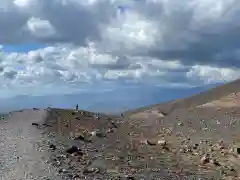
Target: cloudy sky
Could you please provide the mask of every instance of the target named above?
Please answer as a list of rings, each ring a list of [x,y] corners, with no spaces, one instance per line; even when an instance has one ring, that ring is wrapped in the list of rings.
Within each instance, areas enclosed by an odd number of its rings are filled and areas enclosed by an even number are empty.
[[[23,94],[36,95],[73,93],[81,91],[107,91],[131,86],[172,87],[184,88],[231,81],[240,77],[240,24],[239,20],[240,12],[240,0],[121,0],[0,0],[0,91],[1,97]]]

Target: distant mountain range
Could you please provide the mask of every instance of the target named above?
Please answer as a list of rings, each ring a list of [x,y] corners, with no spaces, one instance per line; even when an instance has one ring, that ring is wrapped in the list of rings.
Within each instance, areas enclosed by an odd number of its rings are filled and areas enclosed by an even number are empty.
[[[37,108],[56,107],[63,108],[74,108],[76,104],[79,104],[79,108],[91,111],[105,112],[109,113],[113,113],[123,111],[129,109],[133,109],[144,106],[148,106],[153,104],[160,103],[172,100],[179,98],[183,98],[187,96],[191,96],[207,90],[216,86],[218,84],[204,86],[191,88],[166,88],[155,86],[150,86],[134,87],[96,93],[97,92],[85,92],[77,94],[54,95],[38,96],[28,96],[24,95],[6,99],[0,99],[0,111],[5,112],[23,109],[36,107]]]

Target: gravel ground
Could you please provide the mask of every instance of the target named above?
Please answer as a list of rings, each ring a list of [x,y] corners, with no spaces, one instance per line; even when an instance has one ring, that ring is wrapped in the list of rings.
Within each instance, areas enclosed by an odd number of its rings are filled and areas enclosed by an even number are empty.
[[[0,171],[0,177],[4,180],[53,179],[51,180],[68,179],[141,179],[145,180],[170,179],[239,179],[240,175],[240,155],[239,138],[238,134],[240,129],[240,108],[234,108],[223,109],[211,108],[176,109],[167,115],[162,115],[161,110],[156,108],[127,117],[108,117],[101,114],[100,119],[96,119],[93,114],[81,115],[81,112],[74,113],[70,110],[54,110],[49,112],[42,110],[27,110],[20,112],[15,112],[4,120],[0,121],[1,132],[0,157],[1,168]],[[38,128],[32,125],[32,123],[49,123],[53,126],[50,128]],[[78,139],[69,136],[73,130]],[[74,152],[69,151],[71,146],[76,146]],[[100,130],[101,134],[95,134]],[[115,127],[111,122],[115,122]]]
[[[1,130],[0,139],[0,179],[3,180],[41,180],[53,179],[55,180],[62,179],[57,175],[57,171],[51,166],[45,163],[49,155],[47,151],[45,150],[45,146],[42,140],[46,138],[41,134],[41,130],[31,125],[34,121],[40,123],[44,121],[46,112],[42,110],[38,111],[26,110],[22,112],[14,112],[4,120],[0,120],[0,126]]]
[[[172,159],[174,162],[174,153],[176,154],[175,158],[175,162],[179,161],[176,166],[186,172],[193,172],[202,176],[206,176],[210,178],[219,179],[239,179],[240,175],[240,167],[239,158],[240,148],[239,144],[240,118],[240,108],[237,107],[232,108],[202,108],[180,109],[176,109],[169,114],[162,118],[154,117],[155,112],[158,111],[161,113],[161,109],[152,109],[132,115],[126,123],[133,127],[128,131],[136,132],[128,139],[132,139],[137,137],[141,137],[141,139],[148,139],[155,146],[147,145],[146,151],[142,150],[142,154],[147,154],[150,156],[154,156],[161,151],[159,146],[156,142],[163,139],[168,142],[168,147],[170,151],[164,152],[164,157],[170,156],[163,162],[174,171],[174,166],[172,163]],[[156,161],[151,164],[156,167],[157,163]],[[157,155],[158,159],[162,157],[161,155]],[[147,118],[141,118],[143,117],[149,117]]]

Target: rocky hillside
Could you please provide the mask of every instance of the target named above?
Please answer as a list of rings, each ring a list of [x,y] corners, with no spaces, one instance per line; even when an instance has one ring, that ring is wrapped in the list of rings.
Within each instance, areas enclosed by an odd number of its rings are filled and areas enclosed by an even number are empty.
[[[81,110],[77,111],[64,109],[49,109],[45,123],[49,125],[49,133],[56,132],[51,140],[52,144],[48,147],[53,151],[51,157],[48,161],[51,165],[56,166],[60,174],[67,178],[84,179],[167,179],[228,179],[237,180],[240,176],[240,165],[239,161],[240,153],[240,141],[239,137],[240,123],[240,108],[237,100],[240,90],[240,79],[233,82],[190,97],[148,107],[125,113],[123,117],[115,117],[102,114],[97,114]]]
[[[223,107],[223,106],[227,107],[232,106],[238,106],[236,102],[238,98],[240,90],[240,79],[234,81],[211,89],[195,95],[193,96],[181,99],[177,99],[172,101],[160,104],[153,105],[148,107],[144,107],[131,111],[126,112],[126,114],[132,115],[137,113],[149,111],[153,110],[154,112],[151,114],[156,114],[156,111],[161,111],[161,113],[169,114],[169,113],[175,109],[182,108],[189,108],[200,107],[205,104],[207,105],[211,104],[211,101],[213,103],[215,107],[219,105],[219,106]],[[222,104],[225,102],[226,106]],[[228,99],[228,102],[226,102],[226,99]]]

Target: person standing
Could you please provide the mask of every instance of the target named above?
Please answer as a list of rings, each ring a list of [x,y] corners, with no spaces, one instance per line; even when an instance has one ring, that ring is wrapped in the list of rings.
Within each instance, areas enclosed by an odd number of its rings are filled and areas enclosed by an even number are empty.
[[[79,107],[77,103],[76,107],[76,111],[78,111],[78,107]]]

